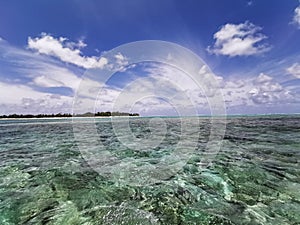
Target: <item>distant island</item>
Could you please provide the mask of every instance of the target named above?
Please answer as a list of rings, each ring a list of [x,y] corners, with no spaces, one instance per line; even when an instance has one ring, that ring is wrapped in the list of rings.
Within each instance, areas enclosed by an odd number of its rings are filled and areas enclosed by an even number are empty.
[[[0,115],[0,119],[7,118],[44,118],[63,117],[101,117],[120,116],[139,116],[139,114],[137,113],[118,112],[112,112],[106,111],[108,112],[101,112],[93,113],[89,112],[82,114],[78,114],[74,115],[67,113],[49,114],[39,114],[35,115],[31,114],[16,114],[4,115]]]

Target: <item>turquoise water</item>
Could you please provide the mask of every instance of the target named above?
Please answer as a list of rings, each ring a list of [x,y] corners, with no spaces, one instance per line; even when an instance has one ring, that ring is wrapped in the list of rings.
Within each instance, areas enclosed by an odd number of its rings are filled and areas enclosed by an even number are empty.
[[[89,144],[83,145],[79,148],[73,130],[71,119],[0,120],[0,224],[68,224],[200,224],[300,224],[300,116],[275,115],[271,116],[231,117],[227,118],[227,128],[220,150],[208,167],[200,170],[199,164],[209,138],[210,130],[210,118],[200,118],[199,131],[199,139],[189,140],[189,135],[183,137],[190,142],[196,143],[195,149],[181,168],[170,176],[154,183],[145,185],[135,185],[129,182],[122,182],[97,172],[90,162],[86,161],[80,151],[85,146],[85,150],[89,151]],[[166,155],[170,155],[182,137],[180,126],[181,118],[163,118],[166,128],[166,132],[161,143],[155,148],[142,151],[136,151],[123,145],[115,134],[109,118],[103,119],[95,119],[96,133],[90,134],[97,137],[106,150],[121,161],[136,159],[154,165]],[[155,122],[156,118],[130,118],[130,127],[137,138],[150,138],[149,121]],[[190,117],[188,123],[193,128],[195,118]],[[93,152],[98,149],[93,146]]]

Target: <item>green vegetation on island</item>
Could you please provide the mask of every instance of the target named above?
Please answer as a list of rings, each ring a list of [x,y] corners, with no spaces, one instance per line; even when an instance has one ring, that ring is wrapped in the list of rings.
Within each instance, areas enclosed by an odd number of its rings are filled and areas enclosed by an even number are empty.
[[[139,116],[139,114],[137,113],[119,112],[112,112],[106,111],[108,112],[101,112],[93,113],[89,112],[81,114],[77,114],[73,115],[69,113],[48,114],[35,114],[37,115],[31,114],[14,114],[4,115],[0,115],[0,118],[13,118],[11,119],[18,118],[45,118],[64,117],[101,117],[120,116]]]

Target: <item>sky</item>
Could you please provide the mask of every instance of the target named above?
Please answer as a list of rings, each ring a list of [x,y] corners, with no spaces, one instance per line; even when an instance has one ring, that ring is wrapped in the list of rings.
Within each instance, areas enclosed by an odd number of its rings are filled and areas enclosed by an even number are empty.
[[[296,0],[228,0],[224,1],[210,0],[188,0],[184,1],[168,0],[136,0],[88,1],[66,0],[40,1],[36,0],[22,1],[0,1],[0,114],[74,113],[74,105],[82,111],[98,111],[117,110],[136,112],[146,116],[155,115],[179,115],[181,109],[192,109],[186,114],[211,114],[213,103],[217,102],[230,114],[300,113],[300,2]],[[206,71],[188,75],[182,68],[159,62],[143,62],[131,64],[132,59],[123,52],[115,52],[109,57],[111,50],[121,45],[142,40],[156,40],[174,43],[190,50],[200,58],[199,66]],[[112,74],[109,80],[104,80],[101,71],[110,71]],[[194,66],[182,55],[182,65]],[[161,49],[152,49],[153,54],[159,54]],[[88,76],[89,71],[95,71],[93,76]],[[191,77],[202,82],[200,86]],[[215,81],[208,83],[208,76]]]

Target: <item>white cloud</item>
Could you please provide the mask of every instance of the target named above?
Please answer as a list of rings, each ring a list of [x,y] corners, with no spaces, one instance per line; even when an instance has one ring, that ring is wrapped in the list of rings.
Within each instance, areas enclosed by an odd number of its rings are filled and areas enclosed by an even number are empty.
[[[76,90],[81,81],[81,79],[71,73],[67,73],[61,74],[55,73],[53,74],[47,74],[38,76],[33,79],[33,84],[34,84],[41,87],[68,87],[74,90]]]
[[[130,108],[132,102],[138,101],[140,103],[135,106],[135,108],[149,115],[163,114],[162,112],[170,113],[174,114],[174,109],[179,110],[181,115],[193,115],[197,112],[201,111],[206,113],[209,112],[209,102],[208,98],[212,98],[216,94],[216,90],[224,80],[222,78],[209,73],[208,69],[203,67],[197,76],[199,76],[199,84],[190,76],[184,72],[172,66],[158,63],[147,63],[142,66],[143,72],[146,76],[133,81],[131,84],[127,85],[125,89],[120,91],[120,97],[122,100],[117,105],[122,109]],[[167,101],[162,101],[161,99],[165,99]],[[212,76],[211,80],[208,76]],[[211,81],[215,79],[215,83]]]
[[[117,54],[113,55],[113,57],[109,59],[110,63],[108,64],[107,64],[106,68],[112,71],[116,71],[123,72],[127,69],[130,69],[126,67],[129,63],[127,57],[122,54],[119,51]],[[132,68],[136,65],[133,64],[129,67]]]
[[[300,27],[300,6],[298,6],[294,11],[293,23],[295,23],[298,27],[299,29]]]
[[[279,83],[271,76],[263,73],[253,77],[220,77],[211,73],[205,65],[196,73],[200,80],[201,84],[197,85],[194,80],[182,71],[174,67],[163,64],[155,63],[142,66],[143,70],[127,71],[134,73],[146,72],[147,77],[135,75],[139,80],[134,80],[132,84],[125,86],[124,90],[101,83],[101,79],[97,80],[97,75],[81,79],[75,72],[82,72],[80,68],[64,64],[45,55],[35,54],[31,51],[10,46],[6,41],[0,41],[0,54],[5,56],[0,59],[2,65],[9,65],[9,70],[5,67],[1,67],[0,77],[0,113],[47,113],[72,112],[73,97],[49,93],[49,87],[70,87],[75,93],[80,83],[78,108],[79,112],[113,110],[117,99],[122,96],[123,101],[116,106],[122,111],[129,111],[133,106],[133,111],[141,112],[147,115],[162,115],[169,112],[173,114],[178,104],[188,112],[192,112],[192,108],[202,112],[209,112],[208,98],[213,98],[216,92],[221,89],[227,107],[232,108],[244,109],[248,107],[262,108],[275,105],[279,107],[283,105],[298,102],[300,98],[297,87],[291,88]],[[120,52],[109,57],[109,62],[104,68],[113,69],[119,68],[126,75],[124,68],[128,69],[128,58]],[[300,65],[296,63],[286,69],[289,73],[296,77],[300,78]],[[79,49],[84,47],[84,43],[79,43],[66,42],[66,38],[60,40],[69,49]],[[250,32],[233,26],[231,32],[242,36]],[[217,35],[219,40],[227,40],[232,36],[225,32]],[[160,97],[170,98],[170,103],[164,101]],[[128,103],[133,101],[137,104]],[[133,80],[129,79],[127,84]],[[13,82],[23,83],[18,84]]]
[[[273,78],[263,73],[261,73],[255,80],[256,83],[264,83],[272,81]]]
[[[13,74],[13,78],[17,75],[19,80],[28,80],[28,78],[33,79],[27,84],[34,85],[40,87],[68,87],[74,90],[78,87],[81,79],[71,71],[67,68],[62,65],[58,64],[53,60],[46,56],[42,56],[31,53],[33,52],[13,47],[6,42],[1,44],[0,45],[0,53],[6,56],[0,60],[4,62],[4,64],[13,65],[13,66],[8,67],[8,70],[3,67],[1,73],[0,71],[0,76],[4,76],[9,83],[10,81],[10,74]]]
[[[229,109],[236,107],[240,107],[240,110],[244,108],[256,106],[262,108],[277,105],[282,105],[294,103],[299,102],[299,97],[297,93],[289,88],[290,87],[285,87],[279,83],[272,77],[266,74],[262,73],[258,75],[259,76],[242,78],[243,77],[230,78],[224,79],[222,90],[224,98],[226,104]]]
[[[0,82],[0,105],[1,107],[0,114],[4,114],[21,113],[25,114],[28,113],[34,114],[43,113],[48,113],[69,112],[71,111],[72,103],[73,98],[71,97],[52,94],[40,92],[33,89],[25,85],[21,85],[11,84]]]
[[[271,77],[265,74],[261,73],[260,75],[253,80],[253,87],[248,93],[251,100],[256,104],[276,104],[294,102],[296,99],[296,97],[292,95],[292,93],[286,89],[280,84],[277,82]]]
[[[172,67],[163,65],[152,64],[144,69],[151,78],[138,80],[124,91],[120,91],[120,95],[124,95],[124,99],[128,100],[140,98],[146,96],[167,97],[171,104],[172,101],[187,108],[195,108],[200,112],[209,110],[209,106],[208,102],[214,98],[217,89],[223,93],[223,97],[227,107],[240,107],[240,109],[247,107],[259,107],[263,108],[268,106],[288,104],[297,102],[299,96],[288,88],[283,86],[272,77],[266,74],[262,73],[254,77],[237,77],[234,79],[230,77],[224,78],[211,74],[214,79],[207,79],[208,74],[207,69],[203,68],[199,72],[202,82],[199,87],[187,74]],[[148,101],[144,101],[146,104],[141,104],[140,107],[145,109],[144,111],[150,114],[156,110],[160,110],[160,106],[151,107],[151,104],[147,105]],[[166,111],[169,106],[165,104],[161,108]]]
[[[48,57],[35,54],[30,51],[12,46],[4,40],[0,42],[0,54],[4,56],[0,60],[2,67],[0,73],[0,114],[21,113],[33,113],[31,114],[45,113],[71,112],[73,97],[60,94],[54,94],[49,91],[48,87],[67,87],[75,91],[81,79],[66,67],[65,67]]]
[[[252,6],[253,5],[253,1],[248,1],[247,4],[247,6]]]
[[[219,31],[214,34],[215,43],[213,47],[208,46],[208,51],[215,54],[220,55],[226,55],[231,57],[238,56],[244,56],[255,55],[263,53],[271,49],[265,44],[261,44],[262,41],[268,37],[258,32],[263,28],[254,25],[254,24],[247,22],[236,25],[234,24],[227,24],[221,27]]]
[[[106,58],[102,57],[90,56],[92,57],[83,56],[80,49],[87,45],[82,41],[77,42],[79,43],[68,42],[66,38],[55,38],[48,34],[42,33],[41,37],[31,38],[30,36],[28,39],[28,48],[35,50],[39,53],[55,57],[59,59],[64,62],[73,64],[86,69],[95,68],[103,68],[108,62]]]
[[[295,77],[300,79],[300,64],[298,63],[294,63],[293,65],[287,68],[287,72]]]
[[[0,82],[0,102],[3,103],[19,103],[22,98],[22,97],[33,98],[43,97],[44,95],[40,92],[35,91],[31,88],[27,86],[23,85],[17,85]]]
[[[46,65],[42,68],[36,68],[35,70],[31,70],[27,71],[28,76],[33,78],[32,83],[35,85],[42,87],[68,87],[75,91],[78,87],[81,81],[81,78],[80,78],[70,71],[68,69],[55,66],[51,65]]]
[[[0,71],[0,77],[3,81],[0,86],[1,90],[0,106],[1,106],[0,114],[9,113],[43,113],[72,112],[72,108],[73,96],[65,96],[65,89],[55,89],[59,94],[53,94],[53,89],[48,89],[54,87],[58,88],[63,87],[71,88],[75,94],[80,84],[80,92],[82,103],[79,104],[85,110],[93,111],[95,104],[94,100],[100,92],[101,97],[101,101],[98,101],[99,105],[99,110],[111,110],[117,95],[121,92],[115,88],[107,86],[99,81],[97,81],[97,72],[94,80],[77,76],[75,72],[82,73],[82,69],[69,65],[67,66],[62,63],[55,60],[44,54],[36,54],[30,51],[12,46],[6,41],[0,42],[0,54],[6,56],[0,59],[0,62],[7,66]],[[110,64],[105,65],[107,69],[125,71],[128,61],[126,57],[120,53],[111,56]],[[60,38],[58,41],[68,45],[68,49],[81,48],[85,46],[83,42],[74,43],[70,41],[66,43],[66,39]],[[134,67],[131,64],[130,68]],[[68,95],[71,93],[67,92]]]

